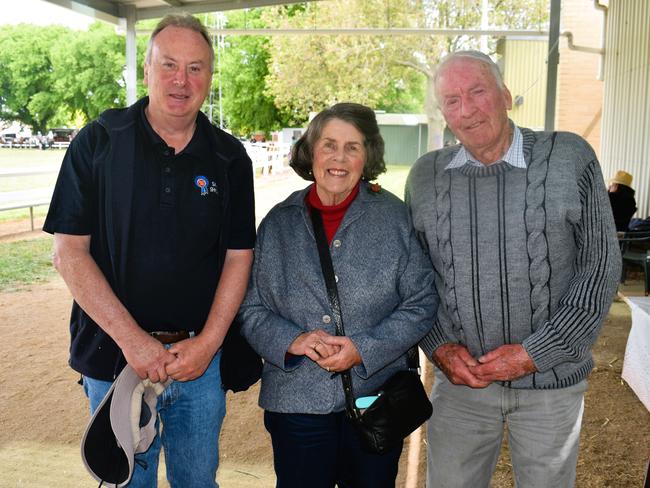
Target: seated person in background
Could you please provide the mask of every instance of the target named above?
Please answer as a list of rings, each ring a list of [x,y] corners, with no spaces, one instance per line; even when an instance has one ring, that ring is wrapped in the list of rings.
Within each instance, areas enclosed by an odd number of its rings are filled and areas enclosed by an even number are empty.
[[[650,232],[650,217],[646,217],[645,219],[641,218],[635,218],[631,219],[630,223],[628,226],[628,231],[639,232]]]
[[[617,232],[626,232],[632,216],[637,210],[636,204],[634,196],[635,191],[630,186],[633,178],[632,175],[620,169],[609,182],[608,193],[614,217]]]

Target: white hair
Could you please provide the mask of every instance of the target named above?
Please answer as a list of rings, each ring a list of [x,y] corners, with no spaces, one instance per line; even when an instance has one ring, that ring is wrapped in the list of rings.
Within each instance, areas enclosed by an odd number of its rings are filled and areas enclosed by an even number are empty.
[[[479,62],[486,66],[492,75],[498,87],[503,90],[505,86],[504,80],[498,65],[487,55],[477,50],[463,50],[454,52],[453,52],[442,58],[436,68],[433,81],[436,88],[436,98],[438,98],[437,85],[440,75],[448,64],[458,59],[468,59]]]

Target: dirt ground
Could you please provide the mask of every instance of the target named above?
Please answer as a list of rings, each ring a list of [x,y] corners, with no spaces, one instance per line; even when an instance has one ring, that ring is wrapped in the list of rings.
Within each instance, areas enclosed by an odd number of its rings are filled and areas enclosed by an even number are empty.
[[[0,369],[0,487],[79,488],[98,486],[84,470],[79,451],[79,445],[89,414],[82,389],[77,383],[79,376],[67,366],[68,333],[67,323],[71,299],[63,281],[57,277],[47,283],[0,294],[0,356],[3,365]],[[630,326],[630,312],[625,303],[615,301],[594,351],[597,367],[590,376],[581,439],[577,486],[581,488],[642,488],[646,464],[650,455],[650,414],[620,377],[627,337]],[[258,384],[248,392],[228,395],[228,411],[221,438],[221,463],[218,478],[223,488],[265,488],[274,486],[270,441],[262,422],[262,412],[257,405]],[[513,487],[511,467],[505,445],[493,482],[492,487]],[[405,486],[406,461],[409,451],[407,442],[402,456],[398,486]],[[422,438],[417,486],[423,486],[425,442]],[[161,476],[160,486],[167,487]]]
[[[67,326],[70,298],[63,281],[57,278],[48,283],[0,295],[0,353],[4,367],[0,368],[0,487],[90,487],[96,485],[84,471],[79,454],[79,443],[88,418],[87,405],[81,387],[77,385],[78,375],[67,367]],[[641,487],[645,465],[650,453],[650,415],[620,377],[626,339],[630,324],[630,315],[625,303],[618,302],[613,305],[603,332],[595,348],[597,368],[592,374],[587,395],[578,471],[578,487],[587,488],[607,487],[618,488]],[[258,387],[247,392],[229,395],[228,412],[221,439],[222,463],[218,476],[224,488],[271,487],[274,483],[270,442],[262,424],[262,412],[257,406]],[[509,460],[502,456],[498,464],[493,487],[512,487]],[[405,447],[398,486],[403,486],[407,448]]]

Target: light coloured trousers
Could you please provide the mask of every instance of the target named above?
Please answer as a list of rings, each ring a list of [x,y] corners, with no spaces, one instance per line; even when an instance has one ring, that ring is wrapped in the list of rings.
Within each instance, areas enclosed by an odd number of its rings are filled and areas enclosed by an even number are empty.
[[[493,384],[484,389],[476,389],[451,384],[442,372],[436,369],[432,394],[433,414],[428,423],[428,449],[427,488],[487,488],[498,460],[505,424],[508,426],[508,437],[516,488],[569,488],[574,486],[580,433],[584,404],[584,393],[587,387],[586,380],[567,388],[552,390],[516,390]]]

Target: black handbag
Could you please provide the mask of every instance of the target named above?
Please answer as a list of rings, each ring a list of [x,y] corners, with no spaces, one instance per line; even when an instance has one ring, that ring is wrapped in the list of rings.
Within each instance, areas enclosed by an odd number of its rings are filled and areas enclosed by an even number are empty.
[[[377,392],[378,397],[367,409],[358,409],[355,404],[351,375],[349,370],[340,373],[346,401],[346,414],[356,428],[364,448],[370,452],[382,454],[399,444],[402,440],[415,430],[432,415],[433,410],[418,373],[419,363],[417,345],[408,351],[408,370],[400,371],[387,380]],[[319,256],[337,335],[345,335],[343,325],[339,299],[333,267],[320,213],[317,209],[312,209],[311,217],[318,248]]]
[[[232,390],[234,392],[244,391],[257,382],[261,377],[263,367],[263,363],[261,358],[240,333],[241,325],[238,319],[235,319],[231,325],[224,339],[222,347],[222,353],[220,363],[220,370],[222,387],[224,391]]]

